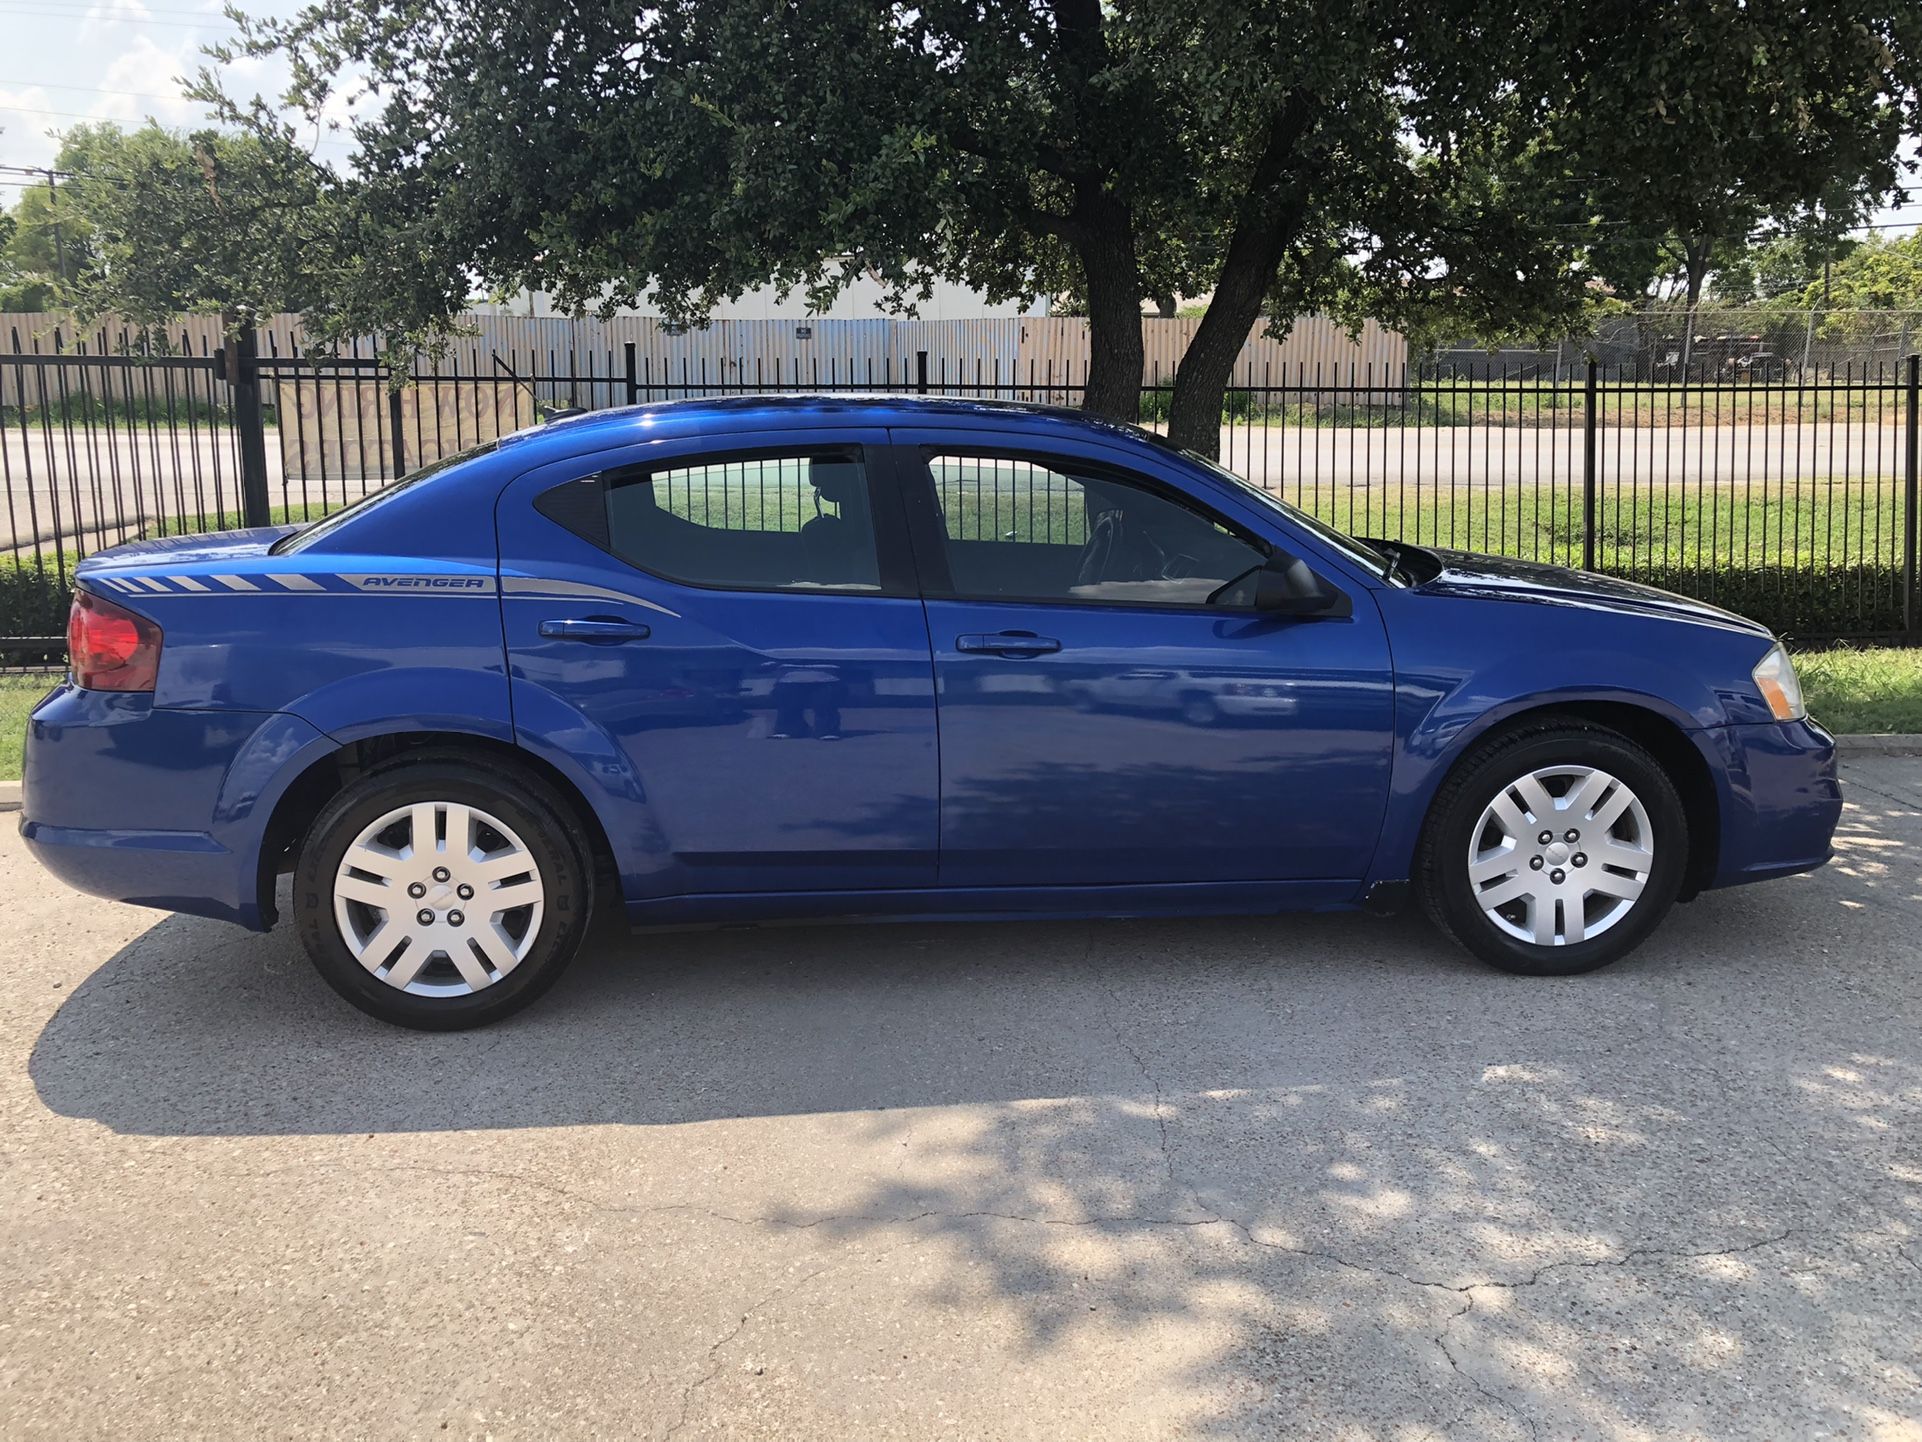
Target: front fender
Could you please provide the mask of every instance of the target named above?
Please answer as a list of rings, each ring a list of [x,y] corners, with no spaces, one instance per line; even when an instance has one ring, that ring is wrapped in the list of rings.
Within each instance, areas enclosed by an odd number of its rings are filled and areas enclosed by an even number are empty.
[[[1620,651],[1593,648],[1504,655],[1481,667],[1404,666],[1397,646],[1396,741],[1390,806],[1369,882],[1398,881],[1412,876],[1414,852],[1436,792],[1457,761],[1494,729],[1523,715],[1584,702],[1631,706],[1672,724],[1700,748],[1701,733],[1725,725],[1728,719],[1718,692],[1682,667],[1638,657],[1629,667]],[[1726,777],[1711,765],[1718,792],[1726,792]],[[1632,672],[1632,680],[1602,680]]]

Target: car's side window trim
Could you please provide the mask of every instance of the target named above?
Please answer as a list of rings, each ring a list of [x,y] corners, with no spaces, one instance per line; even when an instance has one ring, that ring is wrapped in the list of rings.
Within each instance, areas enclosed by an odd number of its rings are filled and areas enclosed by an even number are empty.
[[[919,593],[904,515],[901,511],[897,473],[889,446],[825,439],[815,442],[684,451],[668,457],[642,459],[588,470],[544,487],[533,499],[533,509],[628,569],[670,585],[711,592],[841,598],[915,598]],[[640,563],[614,548],[606,514],[608,495],[617,485],[643,483],[662,472],[801,458],[850,460],[861,464],[875,547],[879,582],[875,587],[790,586],[711,582],[671,575]],[[562,491],[590,483],[602,509],[600,523],[594,535],[567,521],[565,507],[556,504]]]
[[[892,447],[901,456],[899,491],[908,520],[923,594],[926,599],[1111,610],[1145,610],[1207,616],[1269,616],[1253,606],[1202,605],[1135,599],[976,594],[959,590],[954,584],[946,550],[947,535],[932,464],[936,455],[1030,464],[1073,479],[1081,474],[1134,487],[1185,510],[1251,546],[1270,561],[1288,551],[1189,495],[1153,477],[1115,463],[1050,452],[1044,449],[996,444],[971,444],[959,436],[938,442],[912,441]],[[1330,587],[1343,588],[1316,570]]]

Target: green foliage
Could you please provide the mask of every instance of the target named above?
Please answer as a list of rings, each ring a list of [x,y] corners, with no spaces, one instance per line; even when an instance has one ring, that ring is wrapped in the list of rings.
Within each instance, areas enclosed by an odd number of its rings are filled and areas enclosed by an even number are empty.
[[[1491,8],[1464,0],[1153,0],[1118,6],[1091,0],[930,0],[904,7],[859,0],[672,0],[642,8],[478,0],[453,12],[432,0],[314,0],[287,20],[252,20],[219,59],[275,55],[291,68],[290,104],[317,124],[343,88],[375,95],[355,129],[357,180],[325,188],[352,258],[327,270],[313,324],[323,334],[441,337],[473,288],[546,290],[565,308],[609,310],[641,301],[687,322],[764,282],[824,306],[856,276],[876,275],[905,309],[945,277],[1002,299],[1070,291],[1085,301],[1094,337],[1089,407],[1125,418],[1137,409],[1142,296],[1214,294],[1177,379],[1170,431],[1210,450],[1222,391],[1249,325],[1311,309],[1491,335],[1575,325],[1591,309],[1596,271],[1640,281],[1660,259],[1617,242],[1647,232],[1726,235],[1736,213],[1834,215],[1889,182],[1902,114],[1915,103],[1918,21],[1865,0],[1827,0],[1817,18],[1787,0]],[[294,146],[275,105],[226,101],[209,71],[197,90],[269,144]]]
[[[1828,279],[1826,304],[1839,309],[1885,309],[1922,311],[1922,230],[1900,238],[1888,239],[1877,236],[1863,241],[1832,266]],[[1802,300],[1807,305],[1823,304],[1824,286],[1819,270],[1809,277]]]
[[[38,561],[16,557],[0,557],[0,636],[64,638],[71,599],[71,577],[78,558],[70,554],[63,557],[48,555]],[[63,640],[45,652],[10,652],[0,656],[0,664],[23,664],[34,661],[64,659],[65,648]]]
[[[1577,167],[1558,156],[1555,168],[1569,190],[1559,218],[1601,221],[1591,254],[1597,272],[1631,294],[1651,285],[1694,306],[1716,257],[1740,249],[1760,229],[1819,253],[1834,253],[1848,227],[1898,188],[1905,170],[1898,151],[1911,122],[1922,51],[1922,29],[1913,12],[1832,2],[1811,9],[1781,0],[1750,3],[1688,3],[1643,7],[1589,79],[1608,91],[1597,106],[1593,87],[1571,111],[1561,135]]]
[[[61,278],[82,275],[91,263],[88,241],[91,229],[67,188],[26,187],[0,227],[0,310],[43,311],[54,308]]]
[[[1798,652],[1794,660],[1812,716],[1831,729],[1843,733],[1922,733],[1922,649],[1841,647],[1826,650]]]
[[[23,747],[28,715],[35,704],[62,679],[57,672],[0,673],[0,780],[14,780],[20,778]],[[19,664],[18,656],[0,656],[0,664]]]
[[[133,132],[102,122],[67,130],[54,168],[73,173],[54,190],[29,188],[16,206],[0,276],[0,305],[29,309],[69,309],[84,322],[112,313],[161,342],[168,319],[185,312],[214,312],[236,324],[252,316],[306,307],[340,259],[343,243],[328,174],[290,144],[208,129],[184,135],[149,124]]]

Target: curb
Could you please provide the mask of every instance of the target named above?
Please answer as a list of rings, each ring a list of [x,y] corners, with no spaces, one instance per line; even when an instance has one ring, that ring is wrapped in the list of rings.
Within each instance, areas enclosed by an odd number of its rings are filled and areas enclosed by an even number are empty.
[[[1868,734],[1839,735],[1835,738],[1839,754],[1843,759],[1876,756],[1907,756],[1922,755],[1922,734],[1914,733]]]
[[[21,806],[21,793],[22,787],[20,781],[0,781],[0,812],[18,811]]]

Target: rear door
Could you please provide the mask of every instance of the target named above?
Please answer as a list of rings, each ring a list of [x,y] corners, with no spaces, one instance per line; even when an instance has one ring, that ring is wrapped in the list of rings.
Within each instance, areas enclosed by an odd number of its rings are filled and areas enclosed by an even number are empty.
[[[1352,614],[1338,618],[1283,618],[1214,594],[1267,559],[1286,537],[1123,461],[1036,450],[1030,437],[895,430],[926,600],[938,692],[942,758],[941,883],[952,886],[1086,885],[1256,881],[1351,882],[1364,876],[1380,829],[1389,783],[1393,691],[1385,630],[1373,598],[1351,583]]]
[[[676,441],[548,467],[510,486],[500,512],[503,605],[516,723],[525,743],[588,768],[621,812],[620,858],[631,898],[689,893],[810,891],[931,885],[936,875],[938,764],[928,638],[882,432],[811,431],[747,436],[745,443]]]

